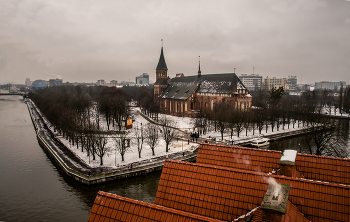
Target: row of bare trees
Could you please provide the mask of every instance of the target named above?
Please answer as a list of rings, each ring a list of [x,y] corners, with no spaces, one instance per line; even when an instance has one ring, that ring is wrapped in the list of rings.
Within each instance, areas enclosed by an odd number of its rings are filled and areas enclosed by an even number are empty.
[[[130,115],[129,109],[126,102],[125,93],[115,88],[61,86],[59,87],[52,87],[40,90],[36,93],[31,93],[28,95],[41,111],[52,124],[55,130],[65,137],[72,145],[80,146],[82,152],[86,151],[87,155],[95,160],[97,155],[100,159],[100,164],[103,165],[103,156],[111,149],[107,145],[108,138],[106,136],[106,131],[103,126],[102,121],[107,127],[107,133],[110,129],[110,125],[119,132],[124,128],[123,124]]]
[[[142,125],[134,128],[131,132],[126,130],[123,124],[130,114],[126,99],[128,96],[124,91],[113,88],[104,87],[97,90],[92,87],[87,88],[83,87],[62,86],[58,87],[47,88],[36,93],[30,93],[29,96],[58,132],[62,135],[74,146],[75,146],[94,160],[99,157],[102,166],[103,164],[103,157],[108,153],[114,150],[119,153],[123,161],[126,152],[132,148],[130,143],[135,142],[140,159],[144,144],[147,144],[152,151],[152,155],[155,155],[155,150],[161,138],[164,139],[166,146],[166,152],[169,152],[169,146],[177,136],[176,125],[173,121],[165,118],[161,120],[159,125],[151,124]],[[154,103],[153,96],[148,88],[140,88],[143,92],[137,94],[146,113],[160,113],[157,111],[153,111],[152,105],[146,103]],[[110,131],[113,127],[114,131]]]
[[[142,154],[141,154],[145,144],[147,144],[149,148],[152,152],[152,156],[156,155],[155,154],[155,150],[159,143],[162,138],[165,142],[165,148],[168,153],[170,144],[175,141],[174,139],[178,138],[178,132],[176,128],[176,123],[165,117],[160,120],[160,125],[153,124],[149,124],[137,126],[130,132],[126,131],[126,132],[115,139],[116,143],[116,148],[118,152],[121,156],[122,161],[124,161],[124,157],[127,152],[133,149],[130,144],[133,140],[138,152],[138,157],[141,158]]]
[[[346,143],[348,140],[348,127],[338,120],[327,115],[325,111],[330,112],[330,106],[334,110],[334,105],[339,98],[331,96],[327,91],[309,91],[305,92],[300,96],[292,96],[284,94],[283,88],[274,88],[269,91],[261,91],[252,96],[255,100],[252,109],[248,110],[242,110],[224,103],[215,104],[213,111],[207,109],[202,109],[198,116],[193,121],[193,127],[199,129],[200,132],[205,134],[210,129],[220,132],[222,141],[225,132],[231,134],[231,140],[234,133],[239,137],[243,132],[247,137],[248,131],[252,131],[253,135],[256,133],[261,134],[270,130],[273,132],[297,127],[307,129],[309,133],[306,134],[304,138],[305,152],[312,154],[342,157],[346,157],[349,153],[346,149]],[[343,95],[343,104],[347,104]],[[347,97],[348,102],[350,97]],[[336,111],[332,110],[333,114]]]

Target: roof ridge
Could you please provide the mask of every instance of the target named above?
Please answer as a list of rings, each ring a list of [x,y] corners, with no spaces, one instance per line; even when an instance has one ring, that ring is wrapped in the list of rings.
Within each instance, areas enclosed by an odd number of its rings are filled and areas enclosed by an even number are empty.
[[[169,162],[181,164],[196,166],[214,169],[218,169],[243,173],[253,174],[254,175],[258,175],[280,179],[284,179],[292,181],[306,182],[311,183],[325,185],[329,186],[330,185],[336,187],[346,188],[350,189],[350,185],[333,183],[325,181],[319,181],[308,179],[293,177],[288,177],[280,175],[270,174],[262,172],[257,171],[245,170],[235,168],[219,166],[212,165],[208,164],[194,163],[187,162],[176,160],[169,159],[165,160],[164,166]]]
[[[216,145],[212,144],[200,143],[200,145],[205,145],[205,147],[214,147],[231,148],[235,148],[245,150],[257,151],[261,151],[269,153],[278,153],[282,154],[284,152],[280,151],[272,150],[268,150],[256,148],[252,148],[236,146],[223,145],[219,144]]]
[[[322,156],[310,154],[298,153],[298,155],[305,156],[313,157],[318,158],[330,159],[334,159],[344,161],[350,161],[350,159],[346,158],[335,157],[327,156]]]
[[[168,162],[170,162],[184,164],[189,165],[202,167],[214,169],[218,169],[230,171],[240,172],[245,173],[249,173],[257,175],[264,175],[268,176],[268,174],[263,172],[254,171],[238,169],[229,167],[218,166],[214,165],[198,163],[193,163],[176,160],[171,159],[167,159],[165,162],[165,165]]]

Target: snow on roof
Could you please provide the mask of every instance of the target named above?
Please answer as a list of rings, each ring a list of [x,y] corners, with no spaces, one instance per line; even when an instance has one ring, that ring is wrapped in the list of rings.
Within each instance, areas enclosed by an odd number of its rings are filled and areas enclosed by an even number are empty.
[[[237,83],[237,89],[245,89],[244,85],[239,81]]]
[[[257,207],[253,209],[247,213],[233,220],[234,221],[238,221],[244,218],[249,216],[254,213],[254,212],[260,208],[260,206]]]
[[[228,86],[231,86],[232,83],[231,82],[221,81],[211,81],[205,80],[201,82],[200,87],[200,91],[203,92],[213,93],[217,93],[221,91]]]
[[[297,151],[295,150],[284,150],[283,154],[280,160],[281,161],[287,161],[295,163],[295,160],[297,155]]]

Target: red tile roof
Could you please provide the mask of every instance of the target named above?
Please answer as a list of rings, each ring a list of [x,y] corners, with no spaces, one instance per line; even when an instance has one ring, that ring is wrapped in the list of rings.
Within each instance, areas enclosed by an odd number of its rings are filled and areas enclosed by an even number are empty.
[[[345,184],[350,185],[350,159],[339,158],[331,157],[319,156],[303,154],[298,154],[296,160],[295,165],[297,170],[303,174],[306,178],[314,180],[325,181],[336,183]]]
[[[283,152],[258,149],[247,148],[235,146],[229,146],[210,144],[201,144],[198,152],[197,163],[214,165],[217,166],[229,167],[246,170],[257,171],[268,173],[281,168],[278,164]],[[300,178],[306,177],[305,178],[309,179],[334,183],[346,184],[350,185],[350,159],[337,158],[304,154],[297,154],[295,165],[297,171],[295,175]]]
[[[172,208],[222,220],[230,221],[261,205],[268,186],[267,181],[269,176],[264,173],[242,170],[231,168],[189,163],[171,160],[167,160],[164,165],[157,192],[155,203],[161,205]],[[278,182],[290,185],[289,199],[309,220],[316,221],[350,221],[350,187],[344,185],[319,182],[296,178],[272,175]]]
[[[257,171],[268,173],[278,169],[279,167],[278,163],[282,155],[282,151],[274,151],[258,149],[247,148],[235,146],[230,146],[210,144],[205,144],[201,143],[199,148],[196,162],[198,163],[214,165],[218,166],[229,167],[246,170]]]
[[[90,222],[103,221],[135,221],[139,222],[148,221],[179,221],[202,222],[206,221],[215,222],[221,222],[218,220],[193,214],[186,212],[165,207],[153,204],[143,202],[100,191],[99,191],[96,198],[89,217],[88,220]]]

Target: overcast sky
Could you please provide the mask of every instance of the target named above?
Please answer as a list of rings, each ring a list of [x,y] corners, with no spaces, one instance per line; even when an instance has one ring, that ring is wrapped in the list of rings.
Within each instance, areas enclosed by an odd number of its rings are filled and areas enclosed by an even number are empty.
[[[235,67],[237,75],[254,73],[267,77],[285,77],[296,75],[299,83],[313,83],[319,81],[345,81],[350,85],[350,1],[342,0],[224,0],[178,0],[174,1],[158,0],[130,0],[126,1],[106,0],[0,0],[0,84],[9,83],[24,83],[25,78],[47,80],[51,78],[62,78],[64,82],[95,82],[99,79],[123,81],[135,81],[135,77],[148,72],[151,80],[155,81],[155,69],[158,62],[163,38],[164,52],[169,76],[173,78],[178,71],[187,75],[196,75],[198,70],[198,56],[200,56],[202,74],[225,73],[233,72]]]

